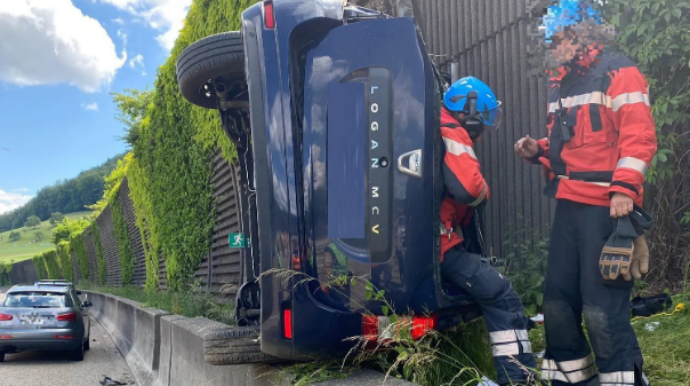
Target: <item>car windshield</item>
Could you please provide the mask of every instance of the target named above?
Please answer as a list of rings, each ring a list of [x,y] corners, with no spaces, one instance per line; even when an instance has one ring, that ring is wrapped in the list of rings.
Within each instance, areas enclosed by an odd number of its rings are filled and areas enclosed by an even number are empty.
[[[42,291],[31,291],[29,292],[19,292],[9,293],[2,305],[4,307],[15,307],[38,308],[63,308],[71,306],[65,293],[54,293]]]

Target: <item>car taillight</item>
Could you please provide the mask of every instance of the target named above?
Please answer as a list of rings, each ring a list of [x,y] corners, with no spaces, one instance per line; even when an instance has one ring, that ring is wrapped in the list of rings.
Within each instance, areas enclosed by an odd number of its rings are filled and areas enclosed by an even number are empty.
[[[362,321],[362,333],[363,337],[367,340],[376,340],[378,336],[378,317],[371,315],[364,315]]]
[[[13,336],[9,335],[0,335],[0,340],[4,340],[13,339]]]
[[[428,331],[435,330],[438,326],[438,315],[433,314],[429,316],[417,316],[413,317],[412,324],[411,337],[416,340],[422,338]]]
[[[264,2],[264,27],[267,29],[274,29],[275,27],[275,22],[273,5],[272,1],[268,0]]]
[[[289,309],[284,309],[283,312],[283,329],[284,337],[287,339],[292,339],[293,337],[292,324],[291,314],[291,310]]]
[[[402,329],[407,329],[410,333],[412,339],[417,340],[423,337],[429,331],[438,328],[438,315],[432,314],[428,316],[398,317],[398,321],[395,324],[391,323],[390,318],[386,316],[363,315],[362,320],[362,334],[365,340],[374,341],[379,339],[388,340],[395,338],[400,338],[400,333]]]
[[[71,322],[77,321],[77,317],[76,313],[68,313],[66,314],[62,314],[57,316],[57,321],[73,321]]]
[[[4,314],[0,314],[0,321],[9,321],[13,319],[13,316],[11,315]]]
[[[57,339],[72,339],[75,337],[72,335],[56,335],[52,338]]]

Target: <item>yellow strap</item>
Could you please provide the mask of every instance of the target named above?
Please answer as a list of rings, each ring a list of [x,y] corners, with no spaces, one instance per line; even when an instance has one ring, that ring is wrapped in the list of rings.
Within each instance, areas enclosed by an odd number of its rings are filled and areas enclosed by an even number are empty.
[[[661,313],[653,315],[649,317],[639,316],[633,318],[632,321],[651,318],[658,316],[671,316],[677,312],[682,311],[680,310],[684,309],[684,305],[683,303],[679,303],[671,313]]]

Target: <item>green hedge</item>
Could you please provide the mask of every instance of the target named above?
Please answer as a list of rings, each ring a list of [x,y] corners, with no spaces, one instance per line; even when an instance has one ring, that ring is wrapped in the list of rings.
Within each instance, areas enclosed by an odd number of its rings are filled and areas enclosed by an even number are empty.
[[[78,234],[71,237],[70,245],[79,268],[80,273],[81,277],[84,281],[88,281],[89,277],[88,252],[85,244],[84,237],[84,233]]]
[[[198,39],[220,32],[240,29],[240,13],[255,1],[248,0],[197,0],[191,6],[183,28],[169,58],[160,68],[151,104],[146,116],[138,127],[133,149],[134,156],[127,172],[137,217],[144,241],[147,261],[147,288],[157,288],[158,253],[159,249],[165,258],[168,286],[173,290],[180,290],[190,283],[194,273],[202,258],[209,252],[215,217],[212,186],[210,182],[212,174],[210,159],[217,145],[221,148],[226,159],[231,160],[235,157],[234,148],[220,126],[217,112],[194,107],[182,98],[177,85],[175,67],[177,57],[184,48]]]
[[[11,284],[10,280],[9,275],[11,272],[14,264],[5,262],[6,263],[0,263],[0,286],[5,286]]]
[[[58,258],[57,254],[55,250],[51,250],[43,253],[42,255],[45,265],[48,279],[63,279],[63,272],[61,266],[59,265]]]
[[[135,266],[135,257],[130,244],[127,223],[122,210],[122,206],[118,195],[116,193],[111,203],[111,209],[113,226],[119,253],[119,258],[121,269],[121,279],[123,285],[131,284],[133,281]]]
[[[71,282],[73,281],[73,268],[72,259],[70,253],[70,242],[62,240],[64,241],[59,242],[56,248],[57,255],[59,263],[62,269],[63,274],[63,278]]]
[[[101,240],[100,231],[95,221],[91,229],[92,229],[94,242],[96,250],[97,276],[97,283],[103,285],[106,283],[107,272],[107,268]]]
[[[32,257],[32,259],[38,275],[39,280],[48,278],[48,274],[45,262],[44,261],[43,256],[42,254],[38,254]]]

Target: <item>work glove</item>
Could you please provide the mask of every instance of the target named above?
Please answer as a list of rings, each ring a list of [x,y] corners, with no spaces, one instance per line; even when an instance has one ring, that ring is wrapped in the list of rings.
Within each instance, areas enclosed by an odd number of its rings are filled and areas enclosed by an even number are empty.
[[[649,250],[643,235],[643,229],[648,229],[652,223],[651,217],[638,206],[630,215],[619,218],[615,220],[616,225],[614,231],[609,238],[602,251],[599,264],[602,276],[605,280],[616,281],[620,275],[624,280],[629,281],[634,277],[639,280],[649,270]]]
[[[642,275],[648,273],[649,269],[649,249],[644,236],[638,236],[634,241],[634,248],[632,257],[632,261],[630,270],[632,275],[635,279],[641,279]],[[631,279],[630,274],[624,275],[624,280],[630,281]]]
[[[599,264],[602,277],[606,280],[617,280],[619,276],[623,276],[627,281],[630,274],[630,269],[633,261],[634,241],[639,235],[627,216],[616,219],[616,227],[606,243],[602,251]]]

